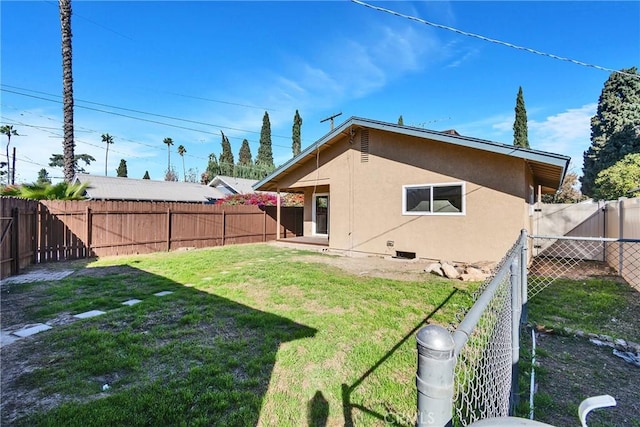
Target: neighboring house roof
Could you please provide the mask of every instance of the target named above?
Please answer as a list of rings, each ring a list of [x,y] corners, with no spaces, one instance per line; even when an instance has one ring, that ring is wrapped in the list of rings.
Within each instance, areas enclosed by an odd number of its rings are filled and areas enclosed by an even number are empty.
[[[225,197],[223,193],[214,188],[197,183],[164,181],[103,176],[86,174],[77,174],[73,182],[89,183],[86,193],[87,197],[93,200],[114,200],[182,202],[201,203],[210,203]]]
[[[249,194],[254,192],[253,185],[258,182],[258,180],[241,178],[218,175],[207,185],[216,188],[225,195],[232,194]]]
[[[377,121],[363,118],[352,117],[307,148],[297,156],[287,162],[252,187],[257,190],[268,191],[278,190],[278,180],[294,170],[298,165],[315,158],[317,152],[322,150],[341,140],[345,136],[353,135],[354,130],[366,128],[389,132],[486,151],[523,159],[531,168],[536,184],[540,185],[547,191],[555,191],[562,183],[571,157],[562,155],[464,136],[449,131],[441,132]]]

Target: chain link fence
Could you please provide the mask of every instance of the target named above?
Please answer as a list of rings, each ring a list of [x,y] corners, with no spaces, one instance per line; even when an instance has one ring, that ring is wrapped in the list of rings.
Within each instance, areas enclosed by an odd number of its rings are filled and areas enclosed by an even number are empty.
[[[446,425],[465,426],[481,419],[508,415],[517,403],[517,367],[519,355],[519,332],[526,274],[527,244],[526,232],[521,236],[494,270],[493,276],[484,283],[474,296],[475,304],[467,311],[459,314],[459,323],[453,331],[431,324],[418,334],[418,412],[422,420],[427,419],[431,422],[416,425]],[[447,373],[431,378],[433,370],[451,370],[449,382]],[[425,378],[420,379],[424,371]]]
[[[511,294],[510,275],[504,274],[499,278],[491,299],[464,345],[460,349],[456,360],[454,399],[455,425],[467,425],[474,421],[494,416],[505,415],[509,412],[510,393],[512,378]]]
[[[526,314],[522,315],[527,301],[560,278],[581,279],[597,277],[623,278],[640,292],[640,240],[584,237],[528,236],[524,230],[520,237],[496,268],[493,276],[482,284],[474,296],[474,305],[467,311],[459,314],[459,325],[449,330],[433,324],[418,331],[418,368],[416,381],[418,390],[418,426],[465,426],[486,418],[512,415],[518,402],[518,370],[521,326],[526,322]]]
[[[528,298],[532,298],[559,278],[582,279],[611,276],[619,276],[626,280],[631,286],[640,291],[640,240],[624,239],[553,236],[530,236],[533,258],[529,267],[528,288]]]

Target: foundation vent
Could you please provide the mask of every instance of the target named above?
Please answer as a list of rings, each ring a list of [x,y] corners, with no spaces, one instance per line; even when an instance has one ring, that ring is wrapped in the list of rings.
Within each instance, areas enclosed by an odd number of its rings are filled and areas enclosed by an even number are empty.
[[[365,163],[368,162],[369,158],[369,130],[367,129],[363,129],[360,133],[360,141],[361,145],[360,149],[361,153],[361,163]]]
[[[405,259],[411,260],[416,258],[416,253],[414,252],[400,251],[396,251],[396,254],[394,258]]]

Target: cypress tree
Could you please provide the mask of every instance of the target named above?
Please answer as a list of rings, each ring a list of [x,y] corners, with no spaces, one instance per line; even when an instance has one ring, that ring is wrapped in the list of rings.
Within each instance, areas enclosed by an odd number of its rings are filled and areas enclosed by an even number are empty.
[[[399,125],[403,126],[404,124],[403,117],[404,116],[400,115],[398,121],[398,125]]]
[[[293,157],[296,157],[301,151],[301,133],[302,119],[299,114],[298,110],[296,110],[293,122],[292,133],[292,147]]]
[[[128,173],[127,168],[126,160],[125,159],[121,159],[118,168],[116,169],[117,177],[124,177],[126,178]]]
[[[263,118],[263,123],[260,136],[260,143],[255,164],[259,168],[261,176],[265,176],[274,169],[271,139],[271,135],[270,122],[268,112],[265,111]]]
[[[227,176],[234,176],[234,157],[232,152],[230,143],[227,137],[221,131],[222,139],[221,143],[222,147],[222,151],[219,158],[220,166],[220,174]]]
[[[252,156],[249,144],[247,139],[243,139],[241,147],[239,153],[239,158],[237,166],[237,171],[236,175],[243,178],[252,178],[253,170],[253,163]]]
[[[142,179],[145,179],[150,180],[150,176],[148,171],[145,171],[145,173]]]
[[[515,109],[515,119],[513,127],[514,135],[514,141],[512,145],[527,148],[529,148],[528,136],[527,117],[522,88],[520,85],[518,92]]]
[[[582,193],[589,196],[594,196],[596,192],[595,180],[599,172],[610,167],[628,154],[640,152],[640,107],[640,78],[636,67],[621,70],[621,73],[613,72],[605,83],[599,99],[596,115],[591,118],[591,145],[583,154],[583,160]]]

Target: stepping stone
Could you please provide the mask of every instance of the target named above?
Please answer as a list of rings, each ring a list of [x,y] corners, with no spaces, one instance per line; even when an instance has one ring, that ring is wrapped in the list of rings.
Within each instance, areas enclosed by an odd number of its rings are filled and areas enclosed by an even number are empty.
[[[21,338],[30,336],[46,330],[52,329],[52,327],[45,324],[39,323],[31,326],[12,332],[12,334]]]
[[[154,294],[155,296],[159,296],[159,297],[168,295],[174,293],[171,291],[162,291]]]
[[[19,338],[20,337],[15,336],[8,332],[4,331],[0,331],[0,347],[5,347],[3,346],[8,345],[18,340]]]
[[[73,317],[80,319],[83,319],[97,316],[101,315],[106,314],[106,312],[98,310],[93,310],[74,315]]]
[[[126,301],[121,304],[123,305],[132,306],[143,301],[139,300],[140,299],[132,299],[127,301]]]

